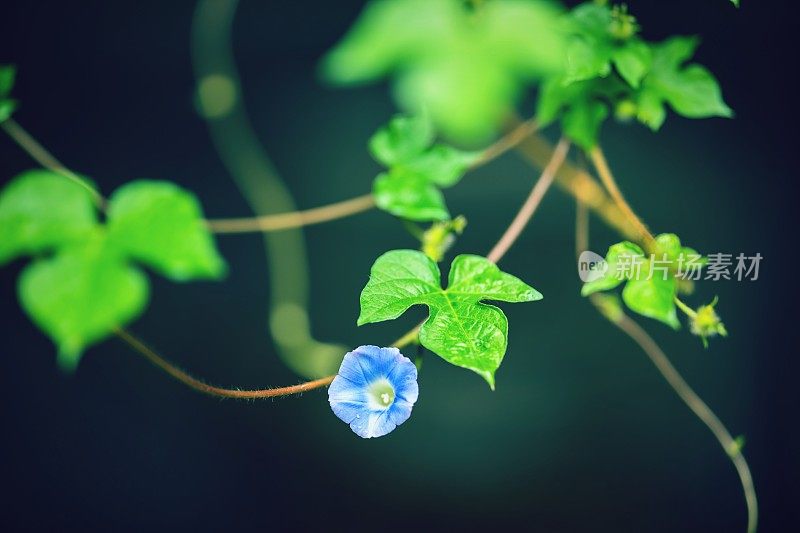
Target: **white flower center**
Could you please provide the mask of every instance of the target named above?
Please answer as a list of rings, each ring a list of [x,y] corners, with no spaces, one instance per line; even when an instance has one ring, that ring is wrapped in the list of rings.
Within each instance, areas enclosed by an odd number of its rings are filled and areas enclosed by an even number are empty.
[[[395,397],[395,391],[393,385],[385,378],[381,378],[372,383],[367,390],[367,395],[372,407],[378,409],[385,409],[389,407],[393,404]]]

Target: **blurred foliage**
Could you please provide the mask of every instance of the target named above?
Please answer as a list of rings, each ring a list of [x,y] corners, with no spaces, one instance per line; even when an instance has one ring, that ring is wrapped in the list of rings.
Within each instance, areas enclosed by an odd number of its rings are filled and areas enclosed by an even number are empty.
[[[377,0],[369,3],[350,31],[324,59],[322,69],[325,79],[337,84],[350,85],[373,81],[388,76],[393,77],[394,93],[402,107],[414,113],[426,110],[442,133],[454,140],[472,144],[484,142],[500,128],[527,87],[542,76],[552,74],[560,69],[564,39],[558,23],[559,9],[545,1],[499,0],[482,3],[475,9],[458,0]]]
[[[451,218],[443,196],[439,188],[449,187],[457,183],[466,171],[480,156],[480,152],[467,152],[442,144],[433,145],[434,135],[432,124],[425,113],[415,117],[397,116],[372,136],[369,142],[370,151],[375,159],[389,167],[388,171],[378,175],[374,181],[373,194],[378,207],[396,216],[415,221],[444,220]]]
[[[218,279],[224,275],[226,268],[205,225],[199,204],[192,194],[171,183],[141,180],[128,183],[115,192],[108,204],[106,224],[100,224],[91,191],[55,172],[36,169],[17,176],[0,191],[0,265],[21,256],[33,255],[35,260],[23,270],[19,280],[19,300],[31,319],[58,345],[58,360],[63,369],[71,370],[78,364],[83,350],[139,316],[146,306],[149,293],[147,277],[132,264],[137,261],[176,281],[200,279]]]
[[[10,93],[14,85],[16,70],[13,65],[4,65],[0,64],[0,122],[2,122],[11,116],[17,105],[16,101],[10,98]]]

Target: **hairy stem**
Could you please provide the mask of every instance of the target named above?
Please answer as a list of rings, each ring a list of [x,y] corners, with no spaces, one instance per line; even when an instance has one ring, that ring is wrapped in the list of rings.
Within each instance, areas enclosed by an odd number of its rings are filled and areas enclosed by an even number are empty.
[[[86,180],[70,170],[57,159],[12,118],[8,118],[0,124],[2,128],[30,157],[44,168],[61,175],[90,192],[93,200],[99,209],[103,210],[105,208],[106,200],[98,190]]]
[[[605,156],[602,150],[599,146],[595,146],[589,153],[591,159],[603,184],[618,207],[638,233],[642,241],[649,247],[654,240],[654,237],[641,220],[635,213],[626,200],[618,186],[606,160]]]
[[[758,521],[758,503],[751,473],[747,462],[741,451],[741,447],[716,415],[689,385],[673,365],[663,350],[642,327],[622,311],[608,313],[602,303],[601,294],[591,294],[590,299],[597,309],[610,321],[633,340],[645,353],[672,389],[689,408],[706,426],[712,433],[734,465],[740,480],[746,503],[748,516],[747,533],[755,533]],[[588,214],[585,206],[578,201],[576,215],[576,256],[588,248]]]
[[[132,348],[143,356],[153,364],[180,382],[195,390],[208,395],[217,397],[241,399],[262,399],[297,394],[329,385],[333,380],[335,375],[325,377],[291,386],[253,390],[228,389],[210,385],[192,376],[166,360],[140,340],[124,329],[120,328],[115,330],[116,335]]]
[[[249,399],[258,399],[295,394],[326,386],[334,379],[335,374],[293,386],[256,390],[248,390],[228,389],[209,385],[185,372],[157,354],[144,343],[122,328],[118,328],[115,333],[132,348],[175,379],[195,390],[210,395],[228,398]],[[499,261],[519,236],[522,230],[532,217],[549,187],[558,168],[565,160],[569,146],[567,139],[562,139],[555,151],[551,160],[535,183],[527,199],[510,225],[487,257],[494,262]],[[400,348],[417,341],[422,322],[394,341],[393,346]]]

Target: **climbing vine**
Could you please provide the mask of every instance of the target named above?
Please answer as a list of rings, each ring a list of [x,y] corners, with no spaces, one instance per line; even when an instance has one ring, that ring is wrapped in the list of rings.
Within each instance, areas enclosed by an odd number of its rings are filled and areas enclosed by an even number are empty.
[[[740,474],[749,512],[748,531],[756,530],[757,508],[752,479],[740,445],[669,363],[664,353],[625,310],[679,330],[685,322],[707,348],[711,338],[727,336],[715,299],[693,307],[681,299],[691,296],[710,257],[684,245],[675,233],[653,234],[626,200],[600,145],[605,121],[637,122],[657,132],[672,111],[686,118],[733,117],[712,72],[692,60],[699,43],[697,37],[675,36],[660,42],[647,41],[635,17],[626,6],[597,0],[566,10],[551,2],[535,0],[376,0],[368,3],[358,20],[319,63],[323,79],[332,86],[350,86],[388,79],[400,111],[364,143],[367,150],[385,169],[373,179],[370,194],[313,209],[218,220],[205,219],[199,200],[191,192],[166,181],[133,180],[106,197],[100,184],[67,168],[39,144],[13,117],[21,104],[13,93],[16,68],[0,65],[0,127],[41,166],[12,178],[0,192],[0,265],[23,258],[28,261],[17,281],[21,309],[55,343],[58,365],[74,373],[86,349],[115,335],[180,382],[209,395],[247,399],[287,395],[327,386],[331,410],[361,437],[382,437],[409,419],[419,394],[417,362],[400,352],[411,343],[483,378],[492,389],[502,385],[502,364],[513,329],[498,302],[547,305],[547,290],[521,272],[507,273],[497,265],[531,219],[553,183],[576,198],[579,216],[576,245],[579,253],[588,248],[588,210],[619,231],[624,240],[609,244],[606,256],[597,257],[579,290],[612,322],[641,346],[679,395],[716,436]],[[337,373],[323,376],[315,369],[292,367],[312,381],[280,388],[249,391],[212,386],[174,366],[126,329],[146,310],[150,292],[147,270],[176,282],[224,279],[227,268],[215,245],[215,234],[282,231],[351,216],[376,207],[399,220],[420,243],[419,249],[390,249],[375,259],[360,295],[360,316],[351,318],[364,328],[365,345],[329,355]],[[505,232],[486,256],[467,249],[450,260],[446,284],[439,267],[468,225],[465,216],[452,216],[444,196],[473,170],[513,150],[520,152],[539,169],[529,194]],[[428,307],[427,319],[386,347],[370,334],[369,324],[396,319],[415,304]],[[236,87],[234,78],[222,72],[205,72],[197,85],[200,111],[214,121],[234,111],[231,106],[210,107],[204,97],[208,91]],[[521,101],[536,93],[535,113],[525,121],[518,116]],[[539,135],[546,127],[560,132],[561,140],[554,148]]]

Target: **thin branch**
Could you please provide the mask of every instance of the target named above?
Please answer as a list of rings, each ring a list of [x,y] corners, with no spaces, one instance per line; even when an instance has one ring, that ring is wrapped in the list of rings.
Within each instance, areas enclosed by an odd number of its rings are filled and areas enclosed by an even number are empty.
[[[639,345],[672,388],[697,417],[708,427],[731,460],[739,476],[747,505],[748,517],[747,533],[753,533],[757,530],[758,516],[758,503],[751,473],[747,462],[741,451],[741,446],[731,435],[725,426],[708,406],[693,390],[673,366],[664,352],[645,330],[629,317],[624,314],[613,323]]]
[[[44,168],[61,175],[77,184],[91,193],[93,200],[100,210],[105,208],[106,200],[98,190],[83,178],[78,175],[67,168],[27,132],[24,128],[11,118],[8,118],[0,124],[2,128],[27,154]]]
[[[484,150],[480,158],[473,163],[470,168],[474,169],[484,165],[492,161],[517,146],[524,140],[537,131],[539,126],[535,119],[529,119],[518,124],[510,131]]]
[[[605,187],[619,208],[639,234],[643,242],[649,246],[654,241],[654,237],[642,221],[635,213],[626,200],[621,192],[611,171],[602,150],[598,145],[591,150],[589,155]]]
[[[115,330],[117,336],[152,363],[180,382],[195,390],[211,396],[227,398],[246,399],[263,399],[290,395],[304,392],[329,385],[336,375],[334,375],[307,382],[285,387],[253,390],[227,389],[210,385],[190,375],[159,355],[140,340],[124,329],[119,328]]]
[[[293,395],[328,386],[336,376],[335,374],[295,385],[275,388],[247,390],[231,389],[210,385],[192,376],[158,354],[141,340],[128,331],[122,328],[116,328],[114,333],[130,347],[142,355],[153,364],[181,383],[199,392],[216,397],[253,400]],[[419,326],[418,326],[393,343],[394,347],[401,348],[415,341]]]
[[[633,240],[639,239],[639,234],[619,208],[603,189],[588,172],[573,165],[569,161],[565,161],[556,174],[555,184],[560,188],[591,209],[600,219],[620,233],[623,237]],[[553,156],[554,148],[548,141],[539,135],[534,134],[524,139],[518,146],[517,150],[525,159],[538,168],[544,168]]]
[[[487,259],[495,263],[501,259],[517,239],[535,212],[548,189],[553,182],[556,172],[565,160],[570,144],[566,138],[561,138],[549,162],[545,167],[525,202],[501,238],[487,255]]]
[[[621,310],[612,314],[605,312],[599,294],[591,294],[590,299],[597,309],[616,326],[638,344],[673,390],[698,418],[707,426],[732,462],[739,476],[746,503],[748,515],[747,533],[755,533],[758,521],[758,506],[756,493],[748,463],[741,452],[741,447],[716,415],[688,384],[672,364],[666,354],[645,330]],[[576,256],[588,248],[589,231],[587,211],[584,205],[578,201],[576,215]]]
[[[288,229],[331,221],[367,211],[376,206],[371,193],[351,199],[324,206],[301,211],[252,217],[207,220],[207,226],[212,232],[220,234],[228,234],[275,231]],[[537,130],[538,126],[534,118],[520,123],[513,129],[484,150],[479,158],[470,165],[469,169],[474,170],[494,160],[518,145],[523,140]]]
[[[361,196],[324,206],[301,211],[256,217],[207,220],[207,227],[213,232],[219,234],[227,234],[274,231],[317,224],[349,216],[370,210],[376,205],[371,194]]]

